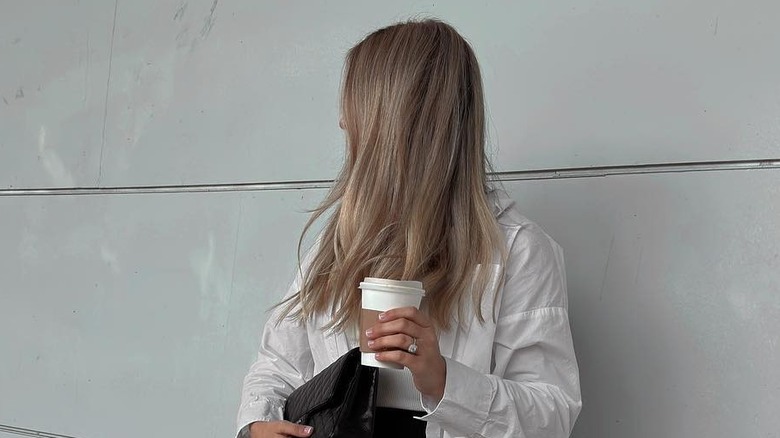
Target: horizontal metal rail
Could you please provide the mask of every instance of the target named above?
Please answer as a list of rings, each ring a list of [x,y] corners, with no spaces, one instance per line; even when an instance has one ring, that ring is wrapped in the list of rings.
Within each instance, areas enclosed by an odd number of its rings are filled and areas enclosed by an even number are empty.
[[[605,177],[623,175],[745,170],[768,169],[780,169],[780,157],[771,159],[689,162],[629,165],[601,166],[495,172],[488,175],[492,181],[521,181]],[[334,180],[300,180],[291,181],[203,184],[97,187],[35,188],[14,188],[0,189],[0,196],[114,195],[119,194],[153,194],[215,192],[235,192],[328,189]]]
[[[45,438],[76,438],[71,436],[52,433],[46,432],[30,429],[23,428],[0,424],[0,432],[4,432],[4,433],[22,436]]]

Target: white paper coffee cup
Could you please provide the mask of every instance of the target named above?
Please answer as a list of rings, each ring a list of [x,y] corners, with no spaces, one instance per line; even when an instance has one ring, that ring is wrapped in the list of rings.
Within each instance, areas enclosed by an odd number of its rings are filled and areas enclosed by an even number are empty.
[[[376,360],[374,352],[369,352],[365,343],[365,330],[376,323],[378,313],[401,307],[414,307],[419,309],[421,301],[425,294],[422,283],[418,281],[403,281],[370,277],[366,277],[359,287],[362,291],[361,330],[360,334],[362,355],[361,364],[381,368],[402,369],[403,366]]]

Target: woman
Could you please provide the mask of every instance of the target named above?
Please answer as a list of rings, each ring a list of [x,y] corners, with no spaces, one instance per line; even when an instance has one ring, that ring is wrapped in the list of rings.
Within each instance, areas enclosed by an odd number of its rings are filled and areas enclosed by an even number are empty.
[[[238,420],[239,435],[254,438],[311,435],[311,428],[280,421],[286,396],[358,343],[359,283],[365,276],[421,280],[427,292],[420,309],[404,308],[387,311],[367,333],[378,360],[404,365],[403,371],[381,369],[375,436],[480,437],[568,437],[581,408],[578,372],[568,320],[565,275],[560,247],[536,225],[519,214],[505,194],[488,186],[486,174],[484,103],[479,65],[469,44],[450,26],[435,19],[395,24],[370,34],[347,53],[343,80],[340,125],[346,134],[347,158],[334,186],[303,231],[327,211],[333,211],[320,236],[301,264],[300,274],[264,329],[258,358],[245,378]]]

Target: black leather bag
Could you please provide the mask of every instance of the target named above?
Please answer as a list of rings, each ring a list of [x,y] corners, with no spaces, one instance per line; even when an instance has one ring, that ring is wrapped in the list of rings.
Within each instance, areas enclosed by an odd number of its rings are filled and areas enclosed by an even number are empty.
[[[284,411],[284,420],[313,427],[312,438],[371,438],[373,433],[378,377],[377,368],[361,365],[361,354],[358,348],[354,348],[293,392],[286,401]]]

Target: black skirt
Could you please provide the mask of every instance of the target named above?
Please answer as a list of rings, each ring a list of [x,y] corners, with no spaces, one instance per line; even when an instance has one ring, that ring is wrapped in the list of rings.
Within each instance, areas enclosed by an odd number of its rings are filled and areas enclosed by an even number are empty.
[[[377,407],[375,417],[374,431],[373,438],[396,438],[400,437],[409,438],[425,438],[425,430],[427,422],[415,419],[413,417],[426,415],[426,413],[421,411],[413,411],[393,408]]]

